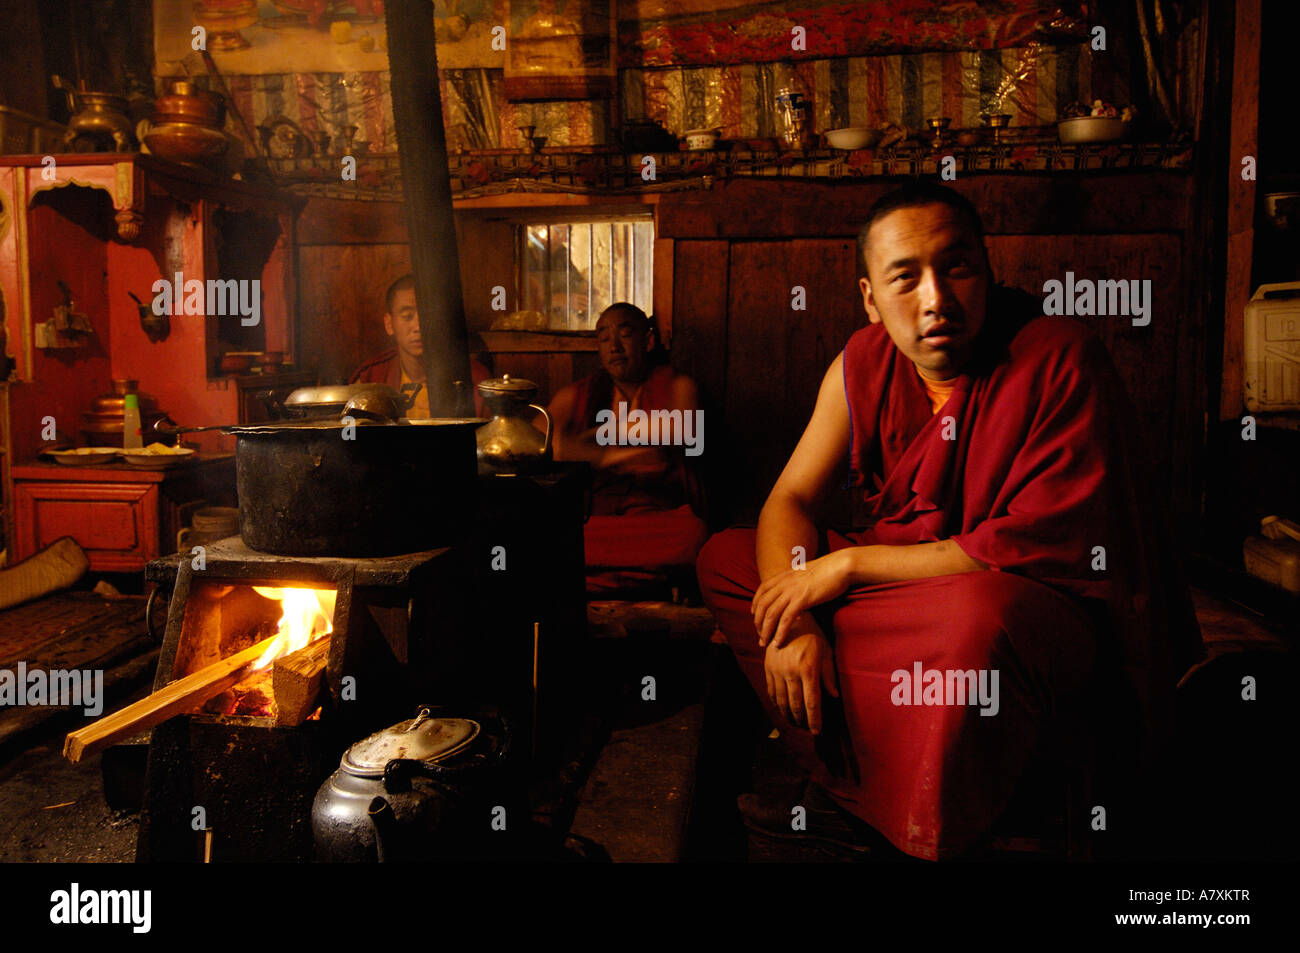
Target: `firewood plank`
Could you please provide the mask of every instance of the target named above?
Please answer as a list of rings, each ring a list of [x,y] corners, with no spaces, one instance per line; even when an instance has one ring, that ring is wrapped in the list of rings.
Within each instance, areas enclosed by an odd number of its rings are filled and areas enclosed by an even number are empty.
[[[276,706],[276,725],[296,726],[302,723],[318,705],[318,700],[324,685],[324,675],[329,656],[330,638],[321,638],[303,648],[277,659],[274,663],[272,675],[272,689]]]
[[[75,763],[126,737],[155,726],[177,714],[193,711],[205,701],[240,682],[276,637],[272,636],[242,651],[175,681],[139,701],[67,735],[63,751],[64,758]]]

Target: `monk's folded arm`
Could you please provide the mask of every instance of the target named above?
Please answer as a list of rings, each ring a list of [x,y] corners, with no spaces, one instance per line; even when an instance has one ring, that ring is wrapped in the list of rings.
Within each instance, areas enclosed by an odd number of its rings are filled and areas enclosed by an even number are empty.
[[[877,583],[908,580],[983,570],[988,569],[987,565],[969,556],[951,539],[908,545],[873,545],[853,547],[849,550],[852,558],[850,572],[852,585],[869,585]]]
[[[757,567],[763,580],[806,563],[818,555],[817,512],[841,472],[848,453],[850,435],[849,414],[844,390],[843,357],[841,353],[832,363],[823,380],[812,416],[801,438],[760,513],[756,538]]]
[[[804,561],[814,559],[818,554],[818,532],[808,507],[794,496],[774,490],[766,502],[760,514],[756,536],[756,557],[760,578],[765,580],[774,575],[791,570],[795,554],[795,547],[802,547]]]

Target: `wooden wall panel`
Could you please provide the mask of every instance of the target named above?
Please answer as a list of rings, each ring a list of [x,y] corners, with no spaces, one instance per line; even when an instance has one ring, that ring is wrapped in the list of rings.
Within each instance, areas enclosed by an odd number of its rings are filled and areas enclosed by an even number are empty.
[[[724,425],[737,451],[727,455],[736,519],[753,520],[807,425],[826,370],[853,332],[868,322],[855,286],[854,243],[846,239],[800,240],[769,242],[739,242],[732,245],[727,348],[727,372]],[[806,311],[792,308],[795,286],[804,288]]]
[[[674,328],[672,358],[674,367],[697,380],[706,407],[721,406],[726,380],[729,261],[729,243],[721,241],[674,242],[674,281],[673,296]]]
[[[300,360],[304,367],[317,366],[322,383],[346,381],[361,362],[392,345],[383,328],[384,296],[389,283],[410,269],[407,244],[376,244],[343,246],[304,246],[299,249],[300,329]]]
[[[1180,331],[1188,320],[1182,286],[1182,241],[1180,235],[1147,235],[1077,236],[990,236],[987,243],[994,272],[1001,281],[1041,295],[1045,280],[1065,280],[1066,270],[1073,271],[1076,279],[1151,279],[1153,300],[1150,325],[1135,328],[1130,318],[1118,316],[1077,317],[1095,329],[1106,344],[1134,403],[1162,486],[1169,484],[1176,431],[1175,417],[1180,415],[1200,422],[1196,406],[1176,405]]]
[[[1126,173],[971,175],[947,184],[973,201],[989,234],[1135,233],[1188,228],[1190,203],[1194,184],[1192,176],[1182,172],[1156,171]],[[854,236],[873,202],[900,183],[895,180],[872,179],[860,182],[830,182],[810,180],[739,178],[714,184],[713,189],[665,194],[657,209],[657,237],[664,239],[737,239]]]

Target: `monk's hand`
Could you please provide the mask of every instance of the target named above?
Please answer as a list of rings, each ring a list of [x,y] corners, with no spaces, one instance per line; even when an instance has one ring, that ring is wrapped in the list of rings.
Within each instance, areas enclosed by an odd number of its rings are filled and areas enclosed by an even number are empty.
[[[792,725],[810,730],[815,735],[821,732],[823,724],[821,693],[822,685],[834,697],[839,698],[833,651],[826,637],[819,631],[809,631],[792,639],[787,645],[778,647],[773,641],[768,647],[763,661],[768,694],[773,704]]]
[[[838,597],[846,591],[850,584],[851,558],[848,549],[841,549],[811,561],[802,568],[785,571],[772,576],[761,583],[752,601],[751,606],[760,646],[765,646],[770,642],[779,648],[787,641],[791,624],[807,610]]]

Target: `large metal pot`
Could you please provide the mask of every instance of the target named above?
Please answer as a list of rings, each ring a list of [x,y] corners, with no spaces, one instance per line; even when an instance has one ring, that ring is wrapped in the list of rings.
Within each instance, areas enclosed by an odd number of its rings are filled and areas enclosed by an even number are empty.
[[[292,556],[379,556],[421,551],[454,542],[472,516],[476,477],[475,419],[431,419],[418,422],[374,423],[358,419],[354,424],[323,420],[290,421],[221,428],[238,436],[236,459],[240,535],[246,544],[257,551]]]

